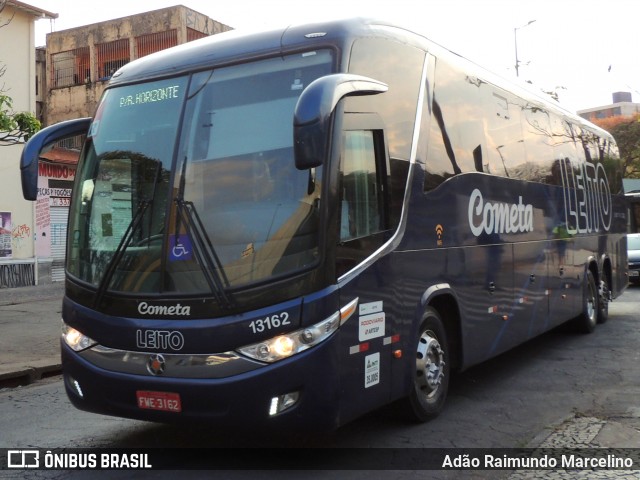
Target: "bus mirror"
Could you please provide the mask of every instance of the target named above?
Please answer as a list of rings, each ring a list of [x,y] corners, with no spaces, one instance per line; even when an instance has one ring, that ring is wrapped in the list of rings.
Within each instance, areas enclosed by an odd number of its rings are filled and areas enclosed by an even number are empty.
[[[24,199],[33,201],[37,199],[38,164],[41,154],[54,145],[58,141],[78,135],[87,134],[89,126],[91,122],[91,118],[81,118],[62,122],[52,125],[41,130],[37,133],[28,141],[23,150],[20,162],[21,178],[23,194]]]
[[[295,164],[298,169],[304,170],[322,165],[328,153],[329,137],[331,117],[339,101],[346,96],[371,95],[382,93],[388,91],[388,86],[381,82],[367,77],[350,74],[332,74],[317,79],[308,85],[299,98],[294,111],[294,142]]]

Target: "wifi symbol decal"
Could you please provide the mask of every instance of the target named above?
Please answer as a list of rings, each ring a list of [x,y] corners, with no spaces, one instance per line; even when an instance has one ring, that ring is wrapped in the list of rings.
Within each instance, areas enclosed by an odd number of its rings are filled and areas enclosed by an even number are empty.
[[[437,224],[439,225],[436,225],[435,230],[437,237],[437,243],[440,247],[443,244],[442,239],[443,234],[444,230],[443,226],[441,224]]]

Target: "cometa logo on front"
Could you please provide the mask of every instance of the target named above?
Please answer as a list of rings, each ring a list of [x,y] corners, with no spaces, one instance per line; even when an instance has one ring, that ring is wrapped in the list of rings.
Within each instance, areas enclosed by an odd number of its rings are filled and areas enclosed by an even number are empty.
[[[184,306],[178,303],[178,304],[169,306],[165,305],[150,305],[145,302],[141,302],[138,306],[138,312],[143,315],[166,316],[190,316],[190,306]]]

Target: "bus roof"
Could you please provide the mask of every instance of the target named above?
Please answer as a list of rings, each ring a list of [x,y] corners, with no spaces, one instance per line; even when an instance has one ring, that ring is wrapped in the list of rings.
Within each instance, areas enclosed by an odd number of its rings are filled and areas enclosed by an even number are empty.
[[[514,82],[490,71],[470,60],[430,40],[422,34],[407,29],[399,25],[379,19],[361,17],[314,23],[294,25],[262,31],[249,31],[233,30],[213,35],[152,54],[128,63],[115,73],[109,83],[109,87],[175,76],[195,71],[274,56],[287,52],[324,48],[346,49],[354,39],[369,36],[393,38],[403,43],[410,44],[431,52],[437,56],[444,56],[456,62],[466,71],[515,94],[528,101],[536,103],[565,117],[570,118],[572,122],[595,132],[601,136],[612,139],[610,134],[527,85]]]
[[[315,48],[330,47],[339,48],[347,42],[349,38],[355,38],[367,34],[371,35],[371,29],[378,25],[392,26],[388,23],[358,18],[321,23],[297,25],[262,31],[246,31],[234,30],[213,35],[152,54],[128,63],[115,73],[108,85],[112,86],[128,83],[135,83],[152,79],[172,76],[199,70],[277,55],[286,51],[307,50]],[[405,30],[403,34],[401,29],[397,29],[393,36],[406,41],[411,34]]]

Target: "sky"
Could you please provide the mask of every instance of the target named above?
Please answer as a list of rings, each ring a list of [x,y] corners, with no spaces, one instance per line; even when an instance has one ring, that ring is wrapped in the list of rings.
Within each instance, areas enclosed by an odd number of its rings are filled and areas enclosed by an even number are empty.
[[[556,91],[562,105],[572,111],[612,104],[612,92],[631,91],[634,102],[640,103],[640,21],[640,3],[636,0],[323,0],[319,1],[301,0],[110,0],[106,2],[92,2],[85,0],[22,0],[29,4],[60,15],[55,21],[41,20],[36,21],[36,46],[45,45],[47,33],[85,25],[181,4],[237,29],[252,30],[335,17],[354,16],[371,16],[388,19],[416,30],[445,47],[508,79],[529,82],[534,90]],[[516,49],[519,62],[519,79],[515,77]]]

